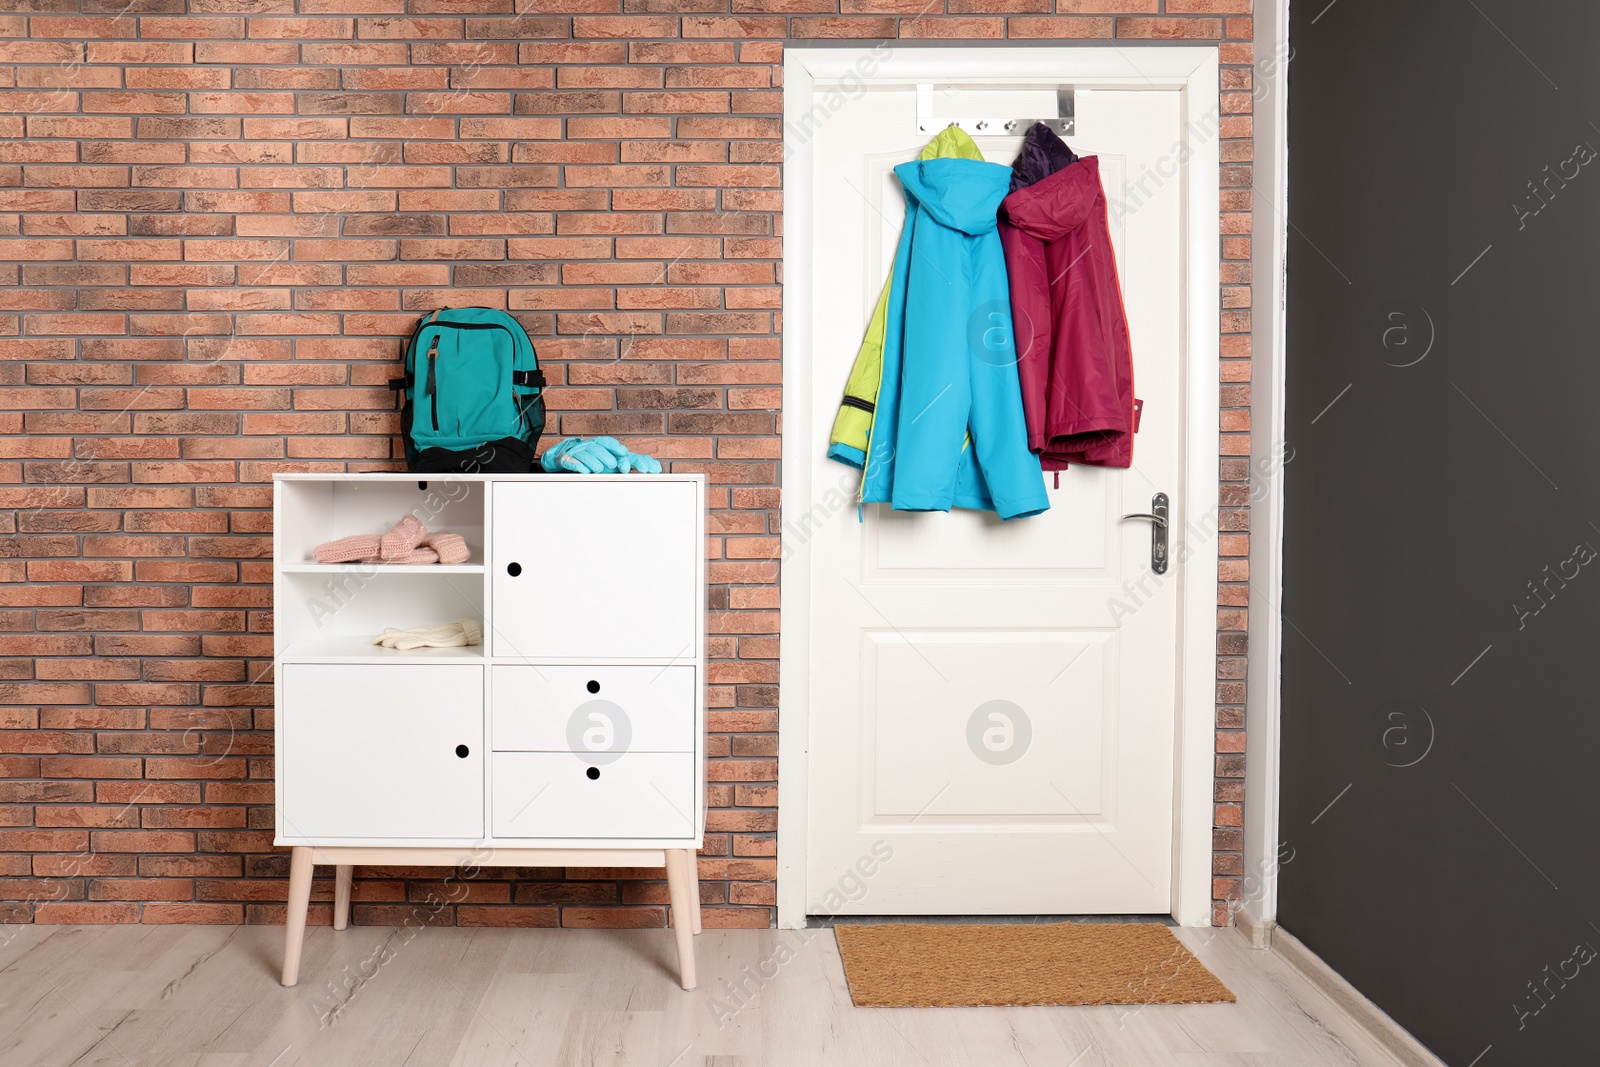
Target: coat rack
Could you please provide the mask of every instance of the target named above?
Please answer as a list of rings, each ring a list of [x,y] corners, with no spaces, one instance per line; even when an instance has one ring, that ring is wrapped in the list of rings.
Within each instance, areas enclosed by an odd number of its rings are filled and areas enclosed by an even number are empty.
[[[933,113],[933,97],[935,85],[918,83],[916,91],[918,131],[929,135],[949,126],[957,126],[970,135],[1005,136],[1022,134],[1035,123],[1042,122],[1062,136],[1075,134],[1075,91],[1071,88],[1056,89],[1057,113],[1056,117],[1022,118],[934,118]]]

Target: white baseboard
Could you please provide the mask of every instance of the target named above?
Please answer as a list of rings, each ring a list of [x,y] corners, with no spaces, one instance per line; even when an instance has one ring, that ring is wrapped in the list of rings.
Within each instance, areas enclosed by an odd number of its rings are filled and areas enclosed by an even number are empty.
[[[1241,908],[1234,913],[1234,923],[1239,932],[1244,935],[1252,949],[1259,951],[1269,950],[1272,946],[1272,938],[1276,923],[1271,921],[1258,919],[1245,908]]]
[[[1290,933],[1273,924],[1274,929],[1268,931],[1272,951],[1296,970],[1323,994],[1363,1027],[1379,1045],[1404,1067],[1449,1067]]]

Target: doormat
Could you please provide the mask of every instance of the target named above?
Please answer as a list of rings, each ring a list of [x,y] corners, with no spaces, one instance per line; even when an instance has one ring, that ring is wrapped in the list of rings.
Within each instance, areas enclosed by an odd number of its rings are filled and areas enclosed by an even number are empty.
[[[1234,1002],[1236,998],[1164,925],[1152,923],[1067,923],[1051,924],[940,925],[936,924],[836,925],[834,929],[853,1003],[859,1007],[912,1007],[1145,1004]]]

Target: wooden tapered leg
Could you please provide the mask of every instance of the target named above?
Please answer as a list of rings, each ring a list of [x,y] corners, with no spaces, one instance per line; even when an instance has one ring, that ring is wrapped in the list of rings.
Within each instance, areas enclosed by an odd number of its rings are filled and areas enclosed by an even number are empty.
[[[344,930],[348,927],[353,877],[353,864],[336,865],[335,897],[334,901],[333,926],[335,930]]]
[[[698,871],[698,856],[695,850],[686,851],[691,903],[692,933],[697,935],[702,932],[701,899]]]
[[[312,882],[313,863],[312,848],[304,846],[295,846],[292,851],[289,890],[286,915],[285,947],[282,980],[283,986],[293,986],[297,983]]]
[[[686,990],[694,990],[696,983],[693,929],[693,905],[690,898],[691,878],[689,867],[691,852],[679,849],[665,851],[665,857],[674,932],[680,969],[680,984]]]

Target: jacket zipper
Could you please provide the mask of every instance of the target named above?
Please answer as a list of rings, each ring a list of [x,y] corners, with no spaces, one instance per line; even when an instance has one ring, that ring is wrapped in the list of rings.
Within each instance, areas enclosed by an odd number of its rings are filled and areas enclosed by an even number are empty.
[[[857,503],[858,523],[864,522],[864,497],[873,454],[873,442],[875,437],[877,421],[874,402],[873,409],[873,418],[869,425],[866,447],[862,463],[862,474],[856,491]],[[879,389],[878,397],[881,397],[883,372],[882,362],[880,356]]]

